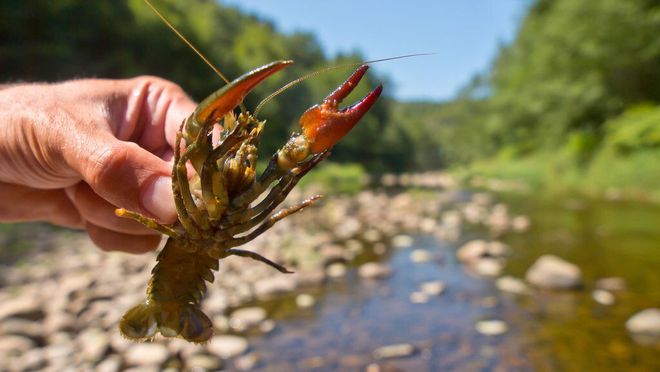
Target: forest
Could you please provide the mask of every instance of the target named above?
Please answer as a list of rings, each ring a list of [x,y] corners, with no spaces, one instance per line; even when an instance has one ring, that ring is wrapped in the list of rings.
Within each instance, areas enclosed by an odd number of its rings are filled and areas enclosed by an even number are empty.
[[[660,51],[660,2],[656,0],[601,0],[597,4],[584,0],[539,0],[531,3],[513,42],[502,46],[490,68],[473,78],[450,102],[398,102],[387,96],[335,150],[331,161],[360,163],[370,173],[409,172],[444,168],[468,178],[478,174],[503,178],[522,178],[536,185],[551,188],[599,192],[613,187],[633,195],[660,192]],[[223,84],[221,80],[139,0],[105,2],[5,0],[0,5],[0,82],[51,81],[92,76],[121,78],[144,74],[157,75],[174,80],[198,101]],[[236,77],[250,69],[276,59],[295,59],[295,66],[266,83],[247,99],[248,108],[288,81],[325,67],[364,60],[360,53],[328,56],[311,33],[282,34],[271,22],[209,0],[178,1],[162,0],[155,2],[162,13],[227,76]],[[322,98],[348,74],[349,69],[326,72],[285,92],[265,107],[261,117],[268,120],[263,149],[268,155],[294,130],[299,113]],[[388,77],[371,74],[354,96],[361,95]]]

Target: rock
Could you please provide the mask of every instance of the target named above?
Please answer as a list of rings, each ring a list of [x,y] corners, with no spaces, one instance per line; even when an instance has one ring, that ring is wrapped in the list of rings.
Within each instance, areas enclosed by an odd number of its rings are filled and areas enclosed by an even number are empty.
[[[43,349],[35,348],[26,351],[20,355],[20,357],[15,360],[12,366],[12,370],[27,371],[35,371],[44,368],[49,361],[50,358],[48,357]]]
[[[430,296],[438,296],[442,294],[445,290],[446,286],[444,282],[440,281],[428,281],[430,282],[425,282],[421,284],[420,288],[421,292],[423,292]]]
[[[38,342],[43,338],[43,325],[37,322],[16,318],[10,318],[0,322],[0,335],[18,335],[27,337],[32,339]]]
[[[209,354],[194,354],[186,359],[186,370],[195,371],[201,370],[204,371],[216,371],[222,369],[223,364],[221,359],[218,356]]]
[[[302,370],[306,370],[319,369],[324,367],[326,363],[325,359],[323,357],[319,356],[313,356],[315,357],[311,357],[301,360],[298,364],[299,368]]]
[[[384,279],[392,275],[392,270],[389,265],[384,264],[380,263],[370,262],[371,263],[366,263],[360,266],[358,270],[358,273],[361,278],[370,279]]]
[[[248,371],[252,370],[257,366],[259,362],[259,358],[256,353],[252,352],[242,356],[237,357],[234,362],[234,366],[237,370],[242,371]]]
[[[582,286],[582,277],[581,270],[575,265],[553,255],[544,255],[537,259],[535,263],[530,267],[526,273],[526,280],[533,285],[541,288],[552,289],[574,289]]]
[[[520,215],[522,216],[517,216],[512,219],[511,222],[511,227],[513,231],[518,232],[524,232],[530,229],[531,223],[529,217]]]
[[[125,361],[128,365],[139,366],[161,366],[168,358],[169,354],[167,349],[164,345],[156,343],[135,343],[129,347],[124,354]]]
[[[393,247],[398,248],[404,248],[412,246],[414,240],[411,236],[407,235],[397,235],[392,238],[391,243]]]
[[[312,295],[308,294],[299,294],[296,298],[295,300],[296,304],[299,308],[301,308],[305,309],[313,307],[316,301],[314,297]]]
[[[508,331],[508,325],[504,321],[498,320],[484,320],[476,323],[475,328],[479,333],[484,335],[493,336],[504,334]]]
[[[599,289],[595,289],[597,290],[592,291],[591,295],[594,300],[595,301],[601,305],[610,306],[614,304],[616,300],[615,296],[610,292],[605,290]]]
[[[102,361],[93,369],[97,372],[119,372],[121,369],[121,363],[122,363],[120,355],[113,355],[108,357]]]
[[[598,279],[595,283],[595,287],[598,289],[604,290],[612,292],[623,291],[627,289],[627,284],[624,278],[617,277],[610,277]]]
[[[503,257],[509,254],[509,247],[503,243],[495,241],[489,242],[482,240],[473,240],[466,243],[459,248],[457,252],[457,258],[462,262],[468,264],[472,264],[485,257],[494,258],[498,258]]]
[[[406,343],[396,344],[381,347],[373,351],[373,355],[375,359],[379,360],[384,359],[401,358],[408,357],[412,355],[417,351],[414,345]]]
[[[343,246],[336,244],[323,244],[319,249],[320,254],[322,258],[322,262],[324,266],[337,262],[347,262],[346,254],[346,250]]]
[[[271,299],[276,296],[292,292],[296,289],[296,283],[295,279],[285,275],[280,275],[262,279],[254,283],[254,293],[259,300],[264,300]]]
[[[275,321],[271,320],[272,319],[268,319],[266,320],[260,324],[259,329],[263,334],[266,334],[271,332],[275,329],[276,325]]]
[[[32,320],[37,320],[42,319],[45,315],[41,307],[41,303],[37,298],[25,296],[22,296],[4,301],[0,307],[0,321],[11,317]]]
[[[245,353],[248,349],[249,345],[247,339],[243,337],[231,335],[217,335],[212,338],[207,346],[210,352],[224,359],[228,359]]]
[[[410,294],[409,298],[410,302],[416,304],[420,304],[427,303],[429,300],[429,296],[427,293],[420,291],[415,291]]]
[[[420,249],[416,249],[411,252],[410,257],[411,261],[415,263],[425,263],[430,261],[431,259],[431,253],[426,250]]]
[[[625,325],[627,330],[631,333],[639,335],[646,335],[660,338],[660,308],[650,308],[645,310],[644,310],[637,313],[628,319]]]
[[[43,323],[44,333],[54,333],[60,331],[71,332],[75,330],[76,326],[76,317],[68,313],[61,311],[63,312],[50,313],[46,318]]]
[[[29,338],[23,336],[13,335],[3,335],[0,339],[0,355],[10,354],[14,354],[18,355],[22,354],[35,347],[35,343]]]
[[[297,287],[315,287],[323,284],[326,279],[326,275],[324,271],[320,270],[313,271],[297,271],[291,275],[294,279],[296,283]]]
[[[108,350],[110,345],[110,340],[106,331],[98,328],[87,328],[77,337],[78,344],[80,348],[80,356],[82,360],[90,362],[96,362],[102,359]]]
[[[345,264],[339,263],[334,263],[327,267],[326,270],[327,275],[332,278],[340,278],[345,276],[347,272],[347,269]]]
[[[227,298],[222,291],[210,291],[210,295],[204,299],[202,304],[205,312],[210,315],[221,314],[225,312],[228,306],[228,302]]]
[[[478,260],[472,263],[471,267],[475,273],[481,276],[494,277],[498,276],[502,272],[504,265],[503,261],[499,259],[486,257]]]
[[[266,311],[262,308],[258,307],[247,307],[236,310],[231,313],[229,320],[229,326],[233,329],[239,332],[245,331],[247,329],[252,327],[257,326],[266,319],[267,315]]]
[[[500,291],[507,292],[515,294],[524,295],[530,294],[530,290],[526,284],[520,279],[509,276],[504,276],[496,280],[496,286]]]

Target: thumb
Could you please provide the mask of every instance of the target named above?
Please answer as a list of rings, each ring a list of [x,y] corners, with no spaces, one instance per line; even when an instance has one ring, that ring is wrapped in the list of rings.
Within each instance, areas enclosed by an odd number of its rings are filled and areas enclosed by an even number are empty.
[[[176,213],[171,185],[171,168],[168,163],[134,143],[117,140],[112,135],[107,135],[98,140],[96,144],[90,144],[81,147],[79,157],[77,169],[84,181],[100,196],[115,206],[138,212],[156,218],[164,223],[173,223],[176,219]]]

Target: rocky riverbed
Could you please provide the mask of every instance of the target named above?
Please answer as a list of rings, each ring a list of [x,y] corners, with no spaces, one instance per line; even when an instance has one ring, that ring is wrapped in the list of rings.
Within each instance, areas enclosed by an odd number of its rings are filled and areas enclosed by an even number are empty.
[[[579,267],[558,255],[536,254],[535,261],[526,263],[525,271],[507,269],[519,260],[520,241],[537,227],[533,218],[511,212],[511,208],[488,193],[453,191],[397,192],[366,191],[353,196],[337,196],[284,221],[247,247],[286,265],[297,273],[285,276],[260,263],[234,257],[224,260],[202,306],[215,322],[216,334],[208,345],[194,345],[178,340],[158,339],[151,343],[132,343],[119,336],[116,326],[125,309],[142,299],[155,254],[139,256],[99,252],[82,233],[64,232],[49,238],[52,242],[15,265],[0,267],[0,370],[170,370],[311,370],[359,369],[373,371],[395,368],[421,370],[475,368],[531,370],[554,362],[546,355],[535,358],[537,343],[527,332],[536,328],[534,307],[553,307],[552,301],[585,293],[596,306],[615,307],[627,300],[628,284],[622,277],[586,278]],[[627,327],[632,337],[627,342],[640,342],[642,350],[655,349],[659,310],[647,310],[636,302],[640,314],[619,325],[623,331]],[[303,196],[292,195],[291,202]]]

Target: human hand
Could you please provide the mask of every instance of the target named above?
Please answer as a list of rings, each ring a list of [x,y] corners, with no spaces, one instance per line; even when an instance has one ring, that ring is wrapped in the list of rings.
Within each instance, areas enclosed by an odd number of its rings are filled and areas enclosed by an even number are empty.
[[[194,109],[195,105],[177,84],[158,78],[146,76],[123,80],[85,79],[53,84],[25,84],[10,86],[0,91],[0,221],[48,221],[56,225],[86,229],[94,243],[104,250],[119,250],[138,253],[156,249],[161,237],[134,221],[115,217],[114,208],[121,207],[153,217],[164,223],[173,223],[176,219],[171,186],[171,163],[176,132],[181,123]]]

